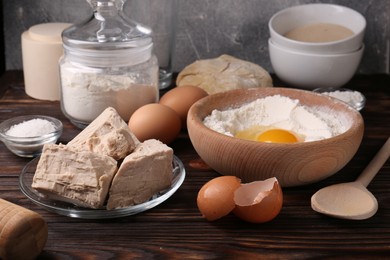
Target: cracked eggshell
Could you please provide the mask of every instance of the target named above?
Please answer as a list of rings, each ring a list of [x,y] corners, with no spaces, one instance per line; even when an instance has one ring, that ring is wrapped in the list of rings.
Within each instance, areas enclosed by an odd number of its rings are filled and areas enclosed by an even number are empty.
[[[241,184],[241,180],[234,176],[222,176],[213,179],[204,184],[198,193],[197,202],[198,208],[202,214],[207,220],[212,221],[216,220],[220,218],[229,214],[236,207],[234,200],[234,192],[239,188]]]
[[[236,206],[233,212],[236,216],[245,221],[253,223],[262,223],[270,221],[276,217],[280,213],[283,203],[283,195],[281,187],[277,179],[275,177],[260,181],[256,181],[241,185],[234,193],[234,199]]]

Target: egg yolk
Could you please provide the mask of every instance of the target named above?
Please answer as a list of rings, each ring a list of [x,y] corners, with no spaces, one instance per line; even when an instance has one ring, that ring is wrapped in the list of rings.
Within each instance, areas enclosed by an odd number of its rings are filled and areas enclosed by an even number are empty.
[[[235,137],[247,140],[264,142],[275,143],[295,143],[299,141],[299,140],[296,135],[287,130],[271,128],[266,126],[254,126],[250,128],[242,131],[236,132]]]
[[[241,131],[237,131],[239,132],[235,133],[235,137],[238,138],[253,141],[258,141],[257,139],[258,135],[269,129],[269,127],[265,126],[256,125]]]
[[[298,142],[298,140],[296,136],[290,132],[286,130],[280,129],[272,129],[266,131],[262,133],[257,137],[257,141],[263,142],[274,143],[294,143]]]

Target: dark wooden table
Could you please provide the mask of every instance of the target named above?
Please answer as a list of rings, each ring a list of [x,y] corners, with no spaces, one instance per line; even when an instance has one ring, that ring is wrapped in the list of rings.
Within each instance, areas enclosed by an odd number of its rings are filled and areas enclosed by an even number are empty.
[[[369,187],[378,200],[379,208],[377,214],[368,220],[354,221],[335,219],[314,212],[310,206],[310,198],[318,189],[331,184],[354,180],[369,162],[390,134],[390,75],[356,76],[347,87],[361,91],[367,98],[367,104],[362,112],[365,122],[365,133],[360,149],[348,165],[335,175],[321,182],[307,186],[284,189],[284,206],[279,216],[271,222],[263,224],[251,224],[240,221],[233,214],[214,222],[208,222],[201,217],[196,205],[196,197],[199,190],[204,183],[219,174],[202,166],[186,132],[182,132],[177,140],[170,145],[185,165],[187,176],[182,186],[172,197],[162,204],[141,214],[111,220],[85,220],[66,217],[49,212],[32,203],[23,195],[18,186],[18,175],[29,159],[16,157],[0,143],[0,197],[40,213],[48,223],[49,235],[46,246],[40,257],[42,259],[123,259],[136,258],[149,259],[153,258],[164,259],[213,259],[217,258],[238,259],[286,259],[328,258],[373,259],[390,259],[390,162],[386,163]],[[80,130],[73,126],[62,114],[59,102],[40,101],[30,98],[25,94],[22,73],[13,71],[4,73],[0,82],[0,121],[19,115],[32,114],[43,114],[53,116],[61,120],[64,125],[64,131],[59,141],[65,143],[74,137]]]

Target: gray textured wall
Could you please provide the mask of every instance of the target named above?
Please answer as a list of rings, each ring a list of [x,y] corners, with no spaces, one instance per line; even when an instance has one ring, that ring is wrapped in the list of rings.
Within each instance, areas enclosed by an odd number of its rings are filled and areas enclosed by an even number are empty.
[[[271,71],[267,45],[269,34],[267,24],[270,17],[276,12],[284,8],[295,5],[316,2],[341,4],[353,8],[365,16],[368,22],[365,40],[366,49],[359,72],[364,74],[377,73],[389,73],[390,53],[390,0],[370,0],[366,1],[350,0],[331,0],[327,1],[291,0],[176,0],[179,2],[177,11],[178,15],[174,70],[179,71],[186,65],[197,59],[210,58],[226,53],[244,59],[252,61]],[[3,0],[6,59],[6,70],[21,69],[22,65],[20,42],[20,35],[32,25],[45,22],[79,22],[88,17],[91,13],[89,6],[85,0]],[[131,16],[143,20],[141,9],[152,6],[157,7],[160,0],[129,0],[124,11]]]

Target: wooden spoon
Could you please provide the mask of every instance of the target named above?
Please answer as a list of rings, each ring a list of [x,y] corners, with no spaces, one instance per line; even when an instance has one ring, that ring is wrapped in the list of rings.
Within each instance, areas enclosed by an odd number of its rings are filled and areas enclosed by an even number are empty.
[[[314,194],[311,199],[311,205],[312,209],[320,213],[339,218],[348,219],[361,220],[369,218],[375,214],[378,208],[378,204],[376,199],[370,191],[366,188],[389,157],[390,155],[390,136],[386,142],[373,159],[358,178],[356,181],[352,182],[332,185],[321,189]]]

